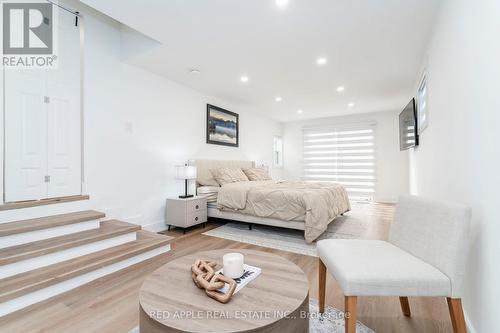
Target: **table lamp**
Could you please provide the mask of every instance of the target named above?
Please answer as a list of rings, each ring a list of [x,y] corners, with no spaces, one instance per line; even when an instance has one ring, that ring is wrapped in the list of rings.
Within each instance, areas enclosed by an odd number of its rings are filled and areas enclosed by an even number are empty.
[[[191,179],[196,179],[197,175],[197,171],[196,166],[189,166],[187,164],[180,166],[176,166],[176,179],[181,179],[185,180],[185,195],[180,195],[179,198],[184,199],[193,197],[193,195],[188,195],[188,180]]]

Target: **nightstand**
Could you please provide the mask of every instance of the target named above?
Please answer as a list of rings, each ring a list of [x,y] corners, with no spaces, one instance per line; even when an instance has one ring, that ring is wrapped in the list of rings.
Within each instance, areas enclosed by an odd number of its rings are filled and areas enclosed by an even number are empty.
[[[197,196],[185,199],[177,198],[168,198],[166,204],[166,222],[168,225],[168,230],[170,230],[170,226],[175,226],[183,228],[185,234],[185,229],[191,226],[207,222],[207,202],[206,198]]]

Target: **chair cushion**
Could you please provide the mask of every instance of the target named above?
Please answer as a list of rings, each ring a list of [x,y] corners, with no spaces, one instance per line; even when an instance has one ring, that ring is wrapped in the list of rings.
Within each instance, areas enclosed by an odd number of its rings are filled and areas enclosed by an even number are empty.
[[[322,261],[341,287],[345,296],[451,296],[451,284],[449,278],[435,267],[429,264],[388,242],[376,240],[359,240],[329,239],[318,241],[317,246],[318,254]]]

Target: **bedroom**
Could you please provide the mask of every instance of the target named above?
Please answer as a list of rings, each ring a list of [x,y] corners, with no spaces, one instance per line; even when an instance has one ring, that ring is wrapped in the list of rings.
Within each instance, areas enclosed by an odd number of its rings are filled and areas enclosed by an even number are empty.
[[[253,215],[233,216],[230,222],[212,217],[218,210],[213,203],[207,209],[208,221],[185,228],[169,228],[169,215],[167,199],[177,201],[186,191],[182,165],[197,165],[197,178],[209,169],[196,164],[200,161],[237,161],[266,170],[274,181],[296,181],[319,176],[339,180],[330,164],[306,166],[317,143],[307,142],[307,135],[322,135],[317,131],[374,131],[362,136],[365,149],[356,156],[367,160],[344,162],[349,179],[340,180],[352,199],[350,212],[338,210],[328,230],[312,238],[387,239],[398,197],[408,194],[461,203],[472,208],[472,228],[462,295],[466,326],[470,332],[494,331],[494,296],[498,294],[499,269],[492,264],[499,247],[494,238],[498,231],[495,189],[499,181],[496,170],[498,133],[492,129],[498,118],[494,76],[499,70],[497,44],[492,42],[499,25],[494,15],[499,9],[495,1],[380,1],[258,1],[154,2],[67,0],[55,9],[61,26],[58,35],[61,80],[72,83],[77,102],[75,124],[67,133],[74,188],[66,192],[43,178],[50,174],[52,148],[40,144],[36,163],[44,167],[32,192],[18,192],[21,180],[14,171],[19,165],[17,131],[12,103],[16,82],[24,86],[30,71],[3,69],[1,132],[2,161],[0,227],[5,243],[0,251],[3,278],[23,274],[29,278],[30,271],[67,262],[73,268],[79,256],[89,256],[89,271],[97,271],[96,254],[147,236],[154,240],[122,257],[158,256],[120,266],[126,259],[115,255],[107,261],[110,270],[85,278],[81,268],[73,272],[78,288],[52,283],[61,273],[47,273],[50,286],[10,284],[5,279],[0,285],[18,290],[0,295],[0,331],[25,332],[47,331],[128,332],[139,326],[139,290],[147,277],[172,260],[206,250],[224,249],[235,252],[257,249],[290,260],[307,275],[310,301],[319,300],[317,242],[305,242],[302,220],[293,228],[261,225]],[[357,302],[358,332],[450,332],[454,330],[445,297],[410,297],[411,318],[404,316],[398,297],[360,296]],[[398,116],[411,99],[418,96],[424,74],[428,81],[428,125],[420,133],[419,146],[400,152]],[[33,221],[22,226],[14,238],[7,223],[89,210],[105,214],[90,214],[93,220],[54,230],[35,239],[22,236],[34,232]],[[237,114],[238,147],[209,143],[208,104]],[[333,314],[343,313],[345,298],[331,267],[327,270],[326,305]],[[31,143],[46,142],[47,130],[36,117],[29,128]],[[200,184],[189,175],[187,193],[196,194]],[[51,76],[41,97],[51,97]],[[96,234],[77,240],[71,233]],[[343,330],[344,320],[332,320]],[[270,214],[278,211],[272,199]],[[280,223],[274,215],[267,224]],[[237,303],[237,293],[227,305]],[[50,98],[39,106],[54,104]],[[95,230],[108,228],[105,236]]]

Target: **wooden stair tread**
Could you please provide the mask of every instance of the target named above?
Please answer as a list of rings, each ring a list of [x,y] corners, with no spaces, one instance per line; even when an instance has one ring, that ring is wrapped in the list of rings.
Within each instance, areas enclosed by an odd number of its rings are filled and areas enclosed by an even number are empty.
[[[140,239],[76,258],[55,264],[5,278],[0,280],[0,284],[2,287],[0,291],[0,303],[72,278],[129,258],[167,244],[171,241],[171,237],[166,237],[159,235],[152,236],[142,231],[138,231],[141,235]]]
[[[39,230],[77,223],[82,222],[100,219],[106,216],[103,213],[92,210],[83,211],[49,216],[6,223],[0,224],[0,237],[5,236]]]
[[[137,239],[148,239],[163,240],[167,240],[169,241],[174,240],[174,237],[169,236],[167,235],[155,233],[144,230],[139,230],[141,231],[137,232]]]
[[[0,266],[40,256],[78,246],[90,243],[140,230],[140,226],[116,220],[102,221],[100,228],[88,230],[42,240],[26,244],[23,244],[2,249],[0,249]]]
[[[0,205],[0,211],[12,210],[19,209],[35,207],[54,204],[65,203],[76,201],[84,200],[88,200],[90,199],[89,195],[75,195],[71,196],[68,196],[52,198],[36,200],[30,200],[17,202],[13,202],[7,203]]]

